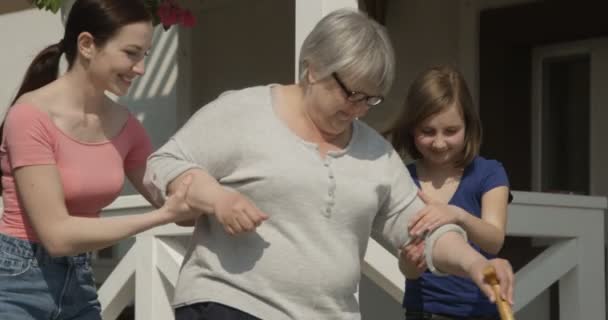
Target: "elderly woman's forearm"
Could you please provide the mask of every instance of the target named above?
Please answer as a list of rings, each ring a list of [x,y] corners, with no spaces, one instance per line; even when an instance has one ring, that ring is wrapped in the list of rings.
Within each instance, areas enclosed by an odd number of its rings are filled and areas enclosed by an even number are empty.
[[[461,276],[468,276],[470,271],[470,266],[476,261],[485,259],[482,255],[470,246],[466,240],[460,233],[454,232],[447,232],[442,235],[434,242],[434,246],[432,252],[432,259],[435,266],[440,272]]]
[[[186,200],[190,206],[204,213],[213,213],[214,209],[214,203],[215,199],[219,198],[219,193],[224,191],[222,187],[216,179],[203,170],[195,168],[196,169],[190,169],[177,176],[174,180],[170,182],[167,189],[169,194],[170,194],[176,190],[180,183],[186,176],[191,175],[193,180],[186,196]]]

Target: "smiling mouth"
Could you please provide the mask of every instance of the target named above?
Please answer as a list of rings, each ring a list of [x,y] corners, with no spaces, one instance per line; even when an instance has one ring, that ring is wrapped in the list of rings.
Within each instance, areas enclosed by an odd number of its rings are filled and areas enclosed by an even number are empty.
[[[123,76],[119,76],[120,79],[124,82],[128,84],[131,84],[135,78],[136,77],[129,77]]]

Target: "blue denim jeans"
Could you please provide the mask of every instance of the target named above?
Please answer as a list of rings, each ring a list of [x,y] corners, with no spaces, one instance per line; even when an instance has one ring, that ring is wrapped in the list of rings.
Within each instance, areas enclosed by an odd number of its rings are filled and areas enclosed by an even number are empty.
[[[51,257],[42,245],[0,234],[0,319],[5,320],[51,319],[64,320],[70,319],[89,320],[100,320],[101,307],[97,299],[96,289],[90,262],[90,254],[83,254],[67,257]]]

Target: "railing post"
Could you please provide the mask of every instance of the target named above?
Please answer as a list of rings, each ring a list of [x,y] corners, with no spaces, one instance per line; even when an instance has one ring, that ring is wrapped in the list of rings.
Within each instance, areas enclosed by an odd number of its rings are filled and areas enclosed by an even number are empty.
[[[165,288],[164,281],[157,269],[157,249],[158,241],[153,233],[146,233],[137,235],[135,245],[137,253],[135,291],[136,291],[135,302],[135,316],[136,320],[169,320],[174,318],[173,312],[169,302],[172,297],[168,297]]]
[[[604,234],[604,222],[603,211],[598,210],[594,214],[589,213],[587,219],[580,219],[578,223],[585,223],[584,227],[585,233],[580,235],[578,239],[578,266],[559,280],[559,293],[560,319],[605,319],[606,315],[605,303]]]

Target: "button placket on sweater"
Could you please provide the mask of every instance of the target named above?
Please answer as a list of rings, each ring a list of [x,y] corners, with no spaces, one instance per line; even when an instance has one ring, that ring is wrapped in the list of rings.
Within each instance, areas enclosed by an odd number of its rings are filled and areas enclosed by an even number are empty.
[[[324,161],[324,165],[327,170],[328,180],[328,187],[326,201],[324,206],[321,210],[321,213],[325,216],[329,218],[332,214],[334,209],[335,201],[335,191],[336,187],[335,176],[331,165],[332,163],[331,157],[327,156]]]

